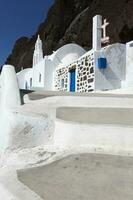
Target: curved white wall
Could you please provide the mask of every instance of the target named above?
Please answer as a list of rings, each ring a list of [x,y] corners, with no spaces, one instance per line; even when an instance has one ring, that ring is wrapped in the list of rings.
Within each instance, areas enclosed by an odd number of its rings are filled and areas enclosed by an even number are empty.
[[[1,92],[0,99],[0,121],[0,149],[6,149],[9,143],[9,140],[12,129],[13,123],[13,116],[11,112],[12,109],[21,105],[21,101],[20,96],[18,84],[15,70],[13,66],[9,65],[4,65],[2,70],[1,77],[1,89],[0,94]],[[14,132],[13,133],[14,135]]]

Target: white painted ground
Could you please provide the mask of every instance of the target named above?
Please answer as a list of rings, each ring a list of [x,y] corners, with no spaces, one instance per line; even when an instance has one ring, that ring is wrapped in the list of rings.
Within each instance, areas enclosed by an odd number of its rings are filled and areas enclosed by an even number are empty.
[[[82,95],[74,95],[64,96],[60,93],[53,94],[45,93],[35,93],[25,96],[25,104],[20,106],[19,90],[15,78],[9,87],[2,86],[5,91],[1,93],[0,114],[0,146],[1,152],[0,167],[0,189],[1,199],[10,200],[37,200],[45,199],[50,200],[81,199],[86,200],[86,196],[90,195],[90,199],[97,199],[95,190],[104,191],[105,186],[111,187],[113,192],[114,187],[109,180],[112,176],[113,170],[120,174],[112,181],[113,185],[121,184],[124,180],[124,185],[120,185],[115,196],[111,198],[112,192],[108,198],[109,200],[118,199],[122,199],[130,200],[133,196],[131,188],[132,186],[132,178],[131,174],[133,154],[133,93],[123,94],[119,92],[106,93],[94,93]],[[88,155],[78,164],[78,169],[82,171],[79,175],[75,174],[77,181],[81,183],[74,186],[74,196],[70,196],[66,188],[72,186],[72,176],[75,172],[75,167],[72,167],[68,174],[61,170],[64,165],[58,165],[56,161],[61,159],[69,155],[75,154],[79,155],[85,153]],[[96,160],[99,159],[101,168],[97,166],[92,173],[87,174],[86,184],[90,185],[91,183],[89,178],[97,173],[97,178],[92,180],[91,190],[82,190],[81,184],[85,174],[88,170],[87,166],[92,166],[90,152],[94,155],[98,153]],[[64,193],[61,187],[57,187],[57,190],[52,189],[54,181],[58,184],[64,185],[65,190]],[[116,155],[111,160],[109,166],[110,170],[108,171],[108,166],[103,164],[109,161],[107,159],[112,155]],[[11,94],[7,92],[16,86],[16,90],[12,95],[12,100],[10,103]],[[72,164],[73,157],[68,157],[64,162]],[[56,170],[62,174],[58,173],[59,179],[53,174]],[[33,174],[35,166],[38,174]],[[108,172],[108,176],[104,176],[103,171]],[[119,156],[122,156],[123,160],[119,162]],[[85,164],[85,170],[79,168]],[[77,196],[79,189],[82,196]],[[10,73],[14,73],[12,67],[8,67],[11,69]],[[128,165],[126,163],[127,159],[131,161]],[[100,182],[101,178],[108,181]],[[102,194],[98,199],[103,200]],[[101,158],[100,155],[109,155]],[[98,187],[95,183],[99,180]],[[64,176],[64,181],[60,179]],[[125,187],[126,183],[130,187]],[[104,193],[108,194],[109,190]],[[49,163],[49,167],[45,167]],[[73,191],[73,190],[70,191],[70,195]],[[123,165],[121,170],[121,164]],[[41,180],[45,181],[38,182]],[[46,172],[48,172],[48,177]]]

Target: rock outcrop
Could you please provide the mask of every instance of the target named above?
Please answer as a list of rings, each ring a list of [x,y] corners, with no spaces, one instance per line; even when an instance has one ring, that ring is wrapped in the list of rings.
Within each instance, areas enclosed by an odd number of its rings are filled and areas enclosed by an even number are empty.
[[[111,25],[108,28],[108,33],[111,39],[111,43],[116,42],[120,42],[124,43],[129,41],[133,39],[133,11],[132,13],[133,5],[133,0],[113,0],[109,1],[105,0],[81,0],[55,0],[54,5],[49,9],[48,15],[45,21],[41,23],[35,35],[31,38],[23,37],[18,40],[17,41],[10,56],[7,59],[6,63],[14,65],[16,67],[16,71],[20,71],[21,67],[26,68],[32,66],[32,59],[34,47],[35,42],[38,34],[40,35],[43,42],[43,50],[45,54],[50,54],[54,50],[67,43],[74,42],[80,45],[86,49],[90,49],[92,45],[92,17],[97,14],[101,14],[103,17],[107,18]]]

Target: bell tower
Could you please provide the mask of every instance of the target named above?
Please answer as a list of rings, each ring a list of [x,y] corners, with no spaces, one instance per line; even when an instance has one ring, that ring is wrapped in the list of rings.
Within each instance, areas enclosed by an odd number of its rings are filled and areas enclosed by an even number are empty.
[[[33,67],[39,63],[43,58],[42,42],[39,35],[38,34],[37,42],[36,40],[35,48],[33,56]]]

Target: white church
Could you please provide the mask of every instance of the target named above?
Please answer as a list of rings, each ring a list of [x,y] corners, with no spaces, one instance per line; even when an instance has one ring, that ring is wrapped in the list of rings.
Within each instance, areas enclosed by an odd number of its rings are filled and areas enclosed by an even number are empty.
[[[56,51],[51,55],[43,57],[42,44],[41,39],[38,37],[35,47],[32,68],[23,70],[16,75],[15,67],[11,65],[4,65],[0,77],[0,200],[70,200],[98,200],[109,200],[113,199],[122,200],[133,200],[133,41],[126,44],[127,45],[116,43],[109,46],[109,38],[106,33],[107,27],[109,24],[106,19],[102,24],[102,17],[98,15],[93,18],[93,49],[87,52],[81,47],[75,44],[69,44],[64,46]],[[79,93],[75,95],[59,92],[45,92],[46,90],[54,91],[89,92],[84,94]],[[38,90],[34,92],[21,91],[24,95],[20,95],[19,88],[29,90]],[[111,90],[108,94],[105,90]],[[118,89],[116,92],[112,89]]]
[[[96,15],[93,19],[93,39],[92,50],[86,52],[83,48],[76,44],[67,44],[60,48],[51,55],[45,55],[43,58],[42,42],[39,35],[36,42],[35,47],[33,58],[33,64],[32,68],[25,69],[21,71],[17,74],[18,81],[20,89],[24,89],[28,90],[37,89],[52,91],[82,92],[89,92],[101,90],[110,90],[131,87],[133,86],[133,41],[126,44],[127,45],[118,43],[109,45],[109,38],[107,35],[107,27],[109,24],[106,19],[102,23],[102,16]]]

